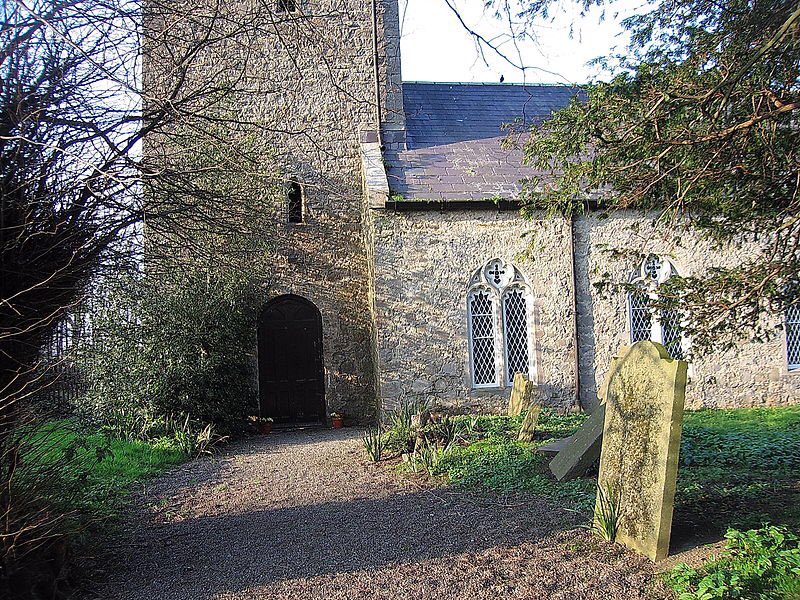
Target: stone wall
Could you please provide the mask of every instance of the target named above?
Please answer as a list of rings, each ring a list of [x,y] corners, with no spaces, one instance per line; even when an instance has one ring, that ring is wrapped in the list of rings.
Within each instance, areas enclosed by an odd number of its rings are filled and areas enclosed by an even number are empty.
[[[639,268],[639,261],[632,257],[626,258],[614,250],[634,249],[645,255],[651,253],[668,257],[682,276],[701,275],[706,268],[717,266],[733,266],[754,254],[757,248],[731,244],[719,249],[695,232],[666,233],[653,227],[652,220],[633,213],[618,213],[610,217],[589,216],[576,222],[576,263],[578,286],[579,344],[581,351],[581,403],[589,407],[597,402],[596,390],[602,382],[611,359],[621,345],[630,339],[625,293],[620,292],[607,297],[594,291],[593,284],[601,281],[606,273],[617,279],[625,281]],[[779,333],[769,342],[752,342],[742,338],[733,349],[697,358],[690,364],[689,379],[686,394],[686,408],[712,407],[717,408],[797,403],[800,399],[800,371],[787,371],[783,335]],[[780,317],[771,319],[779,326]]]
[[[467,340],[466,294],[472,272],[493,258],[501,258],[514,264],[526,276],[536,298],[534,305],[536,360],[536,378],[550,404],[566,407],[574,402],[571,303],[568,254],[563,250],[569,245],[568,228],[563,220],[522,221],[515,211],[438,210],[393,212],[389,210],[373,210],[375,254],[375,288],[377,338],[381,395],[384,409],[391,409],[403,399],[425,398],[433,404],[461,410],[496,411],[504,402],[511,388],[472,391]],[[538,252],[529,252],[530,243],[539,248]]]
[[[560,218],[523,221],[515,211],[477,210],[403,210],[371,210],[374,232],[375,298],[380,391],[385,410],[397,405],[402,399],[424,397],[432,403],[458,410],[500,410],[510,389],[471,390],[467,332],[466,292],[472,272],[494,256],[513,262],[527,278],[535,296],[536,379],[550,405],[564,409],[576,404],[570,264],[569,224]],[[639,267],[635,260],[618,257],[611,249],[638,249],[671,257],[681,274],[690,275],[707,266],[733,264],[753,249],[741,248],[715,249],[696,234],[683,235],[680,246],[675,235],[657,236],[648,219],[638,214],[620,214],[609,218],[587,217],[576,220],[575,239],[580,358],[580,401],[585,408],[596,404],[598,390],[614,353],[629,340],[625,293],[603,297],[593,287],[606,273],[625,280]],[[741,342],[736,349],[696,360],[691,367],[686,406],[691,408],[748,406],[797,402],[800,397],[800,373],[787,373],[781,337],[766,343]]]

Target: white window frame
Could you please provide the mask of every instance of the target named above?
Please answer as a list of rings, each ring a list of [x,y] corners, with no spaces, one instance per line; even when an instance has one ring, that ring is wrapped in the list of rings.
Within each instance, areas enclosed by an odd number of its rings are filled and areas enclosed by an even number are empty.
[[[471,383],[474,389],[478,389],[495,388],[499,386],[498,375],[498,366],[500,362],[497,340],[498,336],[498,325],[496,317],[497,313],[497,299],[489,286],[478,285],[470,287],[467,298],[468,332]],[[473,323],[472,300],[473,294],[483,292],[488,295],[491,306],[492,338],[494,353],[494,371],[495,377],[493,381],[485,383],[476,384],[476,377],[474,349]]]
[[[526,336],[528,355],[528,377],[532,380],[536,381],[536,366],[534,328],[534,296],[527,280],[513,263],[497,258],[493,258],[474,271],[467,292],[468,347],[471,389],[501,389],[513,385],[513,376],[509,379],[507,371],[507,345],[505,306],[505,296],[507,291],[517,289],[523,290],[526,307]],[[471,298],[478,290],[488,294],[491,300],[493,313],[495,373],[494,381],[490,383],[475,383],[475,364]],[[499,266],[503,272],[503,276],[490,275],[489,271]]]
[[[672,261],[660,255],[649,255],[642,262],[638,271],[633,274],[629,280],[629,284],[641,286],[643,294],[652,300],[658,300],[657,288],[674,276],[679,276],[678,271]],[[650,331],[649,340],[666,346],[664,342],[664,336],[663,317],[661,313],[650,309]],[[626,296],[628,335],[629,342],[634,343],[634,329],[632,299],[636,292],[628,291]],[[691,345],[689,338],[681,332],[680,343],[683,361],[688,356]],[[659,264],[656,278],[649,274],[647,270],[648,262],[652,260],[657,260]]]

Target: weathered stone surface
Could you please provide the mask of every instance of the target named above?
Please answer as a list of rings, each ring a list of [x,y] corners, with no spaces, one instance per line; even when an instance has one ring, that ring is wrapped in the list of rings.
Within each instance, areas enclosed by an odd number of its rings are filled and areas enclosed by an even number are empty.
[[[495,256],[515,265],[529,281],[533,292],[532,321],[534,344],[532,380],[538,383],[542,404],[566,409],[574,400],[571,320],[569,305],[563,299],[569,297],[568,238],[564,220],[525,221],[516,211],[453,210],[443,211],[407,211],[371,210],[369,225],[374,241],[376,330],[379,355],[392,355],[392,360],[380,359],[379,379],[401,382],[401,389],[382,399],[385,409],[397,406],[417,378],[435,383],[427,399],[433,404],[461,412],[506,412],[511,386],[483,389],[472,389],[468,343],[467,286],[474,270]],[[542,249],[534,258],[527,255],[533,230]]]
[[[549,464],[549,468],[558,481],[570,480],[585,474],[600,457],[603,435],[605,409],[604,405],[600,405],[589,417],[580,429],[574,434],[565,440],[563,447]]]
[[[530,381],[526,375],[522,373],[516,373],[514,377],[512,390],[509,400],[507,414],[512,417],[519,416],[522,412],[530,407],[535,398],[536,392],[536,384]]]
[[[623,347],[612,367],[606,396],[604,429],[598,485],[600,489],[608,491],[618,501],[621,514],[617,536],[618,541],[655,561],[667,557],[670,537],[687,374],[687,362],[672,360],[662,345],[643,340],[630,347]]]
[[[558,439],[536,448],[536,452],[543,454],[550,455],[551,457],[556,455],[567,447],[573,438],[570,437],[566,438]]]
[[[630,337],[625,294],[598,294],[594,285],[607,274],[617,281],[628,281],[641,260],[624,251],[634,248],[643,255],[652,253],[669,257],[682,276],[701,276],[710,266],[733,267],[757,255],[757,244],[743,242],[720,247],[697,231],[689,229],[676,236],[671,228],[657,228],[652,216],[633,211],[619,211],[612,215],[592,214],[575,219],[575,249],[576,259],[581,406],[592,407],[598,403],[597,393],[610,366],[611,359],[620,345],[629,343]],[[692,359],[691,380],[688,384],[687,408],[722,408],[787,404],[796,404],[800,398],[800,377],[787,370],[783,335],[764,342],[738,341],[735,347]],[[759,374],[770,374],[767,381],[754,381]],[[779,314],[771,317],[776,325],[782,320]],[[555,298],[543,298],[544,303],[555,302]]]
[[[518,436],[518,441],[528,442],[532,442],[542,406],[536,402],[529,405],[528,410],[522,422]]]

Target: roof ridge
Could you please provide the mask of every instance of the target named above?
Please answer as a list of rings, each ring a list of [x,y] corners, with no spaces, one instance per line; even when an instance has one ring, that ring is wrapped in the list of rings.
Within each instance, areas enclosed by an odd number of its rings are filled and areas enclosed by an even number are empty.
[[[497,87],[538,87],[561,88],[576,88],[581,87],[581,84],[542,83],[490,82],[448,82],[426,81],[403,81],[401,85],[420,85],[443,86],[466,86]]]

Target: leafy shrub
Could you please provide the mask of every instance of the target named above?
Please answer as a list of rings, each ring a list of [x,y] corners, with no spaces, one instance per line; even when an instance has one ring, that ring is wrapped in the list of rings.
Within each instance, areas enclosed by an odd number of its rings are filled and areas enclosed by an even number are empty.
[[[676,591],[679,600],[725,600],[735,598],[793,599],[800,597],[800,539],[784,527],[766,526],[760,529],[741,531],[729,529],[726,535],[726,551],[718,558],[708,561],[698,569],[694,569],[685,564],[676,565],[666,576],[667,583]]]
[[[245,280],[225,274],[194,273],[165,278],[133,276],[111,291],[107,308],[95,318],[93,344],[81,352],[81,367],[89,382],[89,391],[78,407],[92,417],[99,417],[120,436],[141,437],[145,428],[164,415],[191,414],[194,419],[231,429],[242,423],[256,402],[254,379],[249,357],[252,352],[258,303],[254,288]]]

